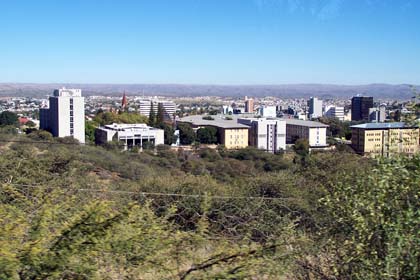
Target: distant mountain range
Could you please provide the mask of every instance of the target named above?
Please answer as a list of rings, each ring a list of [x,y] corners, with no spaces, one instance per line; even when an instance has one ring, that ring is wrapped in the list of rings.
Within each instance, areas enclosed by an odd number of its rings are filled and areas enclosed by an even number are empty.
[[[386,84],[352,85],[310,84],[259,85],[199,85],[177,84],[64,84],[44,84],[22,83],[0,83],[0,96],[11,96],[44,97],[52,93],[53,89],[62,87],[73,88],[82,88],[84,96],[95,95],[106,95],[110,96],[121,95],[125,91],[127,95],[150,95],[173,96],[216,96],[237,97],[244,96],[257,97],[272,96],[288,98],[306,98],[310,96],[315,96],[323,98],[348,98],[357,94],[372,96],[376,98],[386,98],[403,100],[410,99],[413,95],[413,91],[411,86],[407,84],[400,84],[396,85]],[[416,88],[420,88],[420,86],[415,86]]]

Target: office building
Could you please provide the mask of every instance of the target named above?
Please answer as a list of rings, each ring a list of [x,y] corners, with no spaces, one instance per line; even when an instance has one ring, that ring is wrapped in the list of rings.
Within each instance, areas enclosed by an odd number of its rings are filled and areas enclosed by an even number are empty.
[[[222,107],[222,114],[229,115],[230,115],[234,113],[234,108],[233,110],[232,106],[224,105]]]
[[[385,122],[386,118],[386,107],[384,106],[380,106],[377,108],[370,108],[369,111],[369,121],[372,122]]]
[[[368,121],[369,119],[369,109],[374,107],[373,106],[373,97],[357,96],[356,96],[352,98],[351,107],[351,120],[354,121]]]
[[[412,155],[419,152],[420,149],[419,144],[420,131],[418,127],[409,126],[402,122],[397,122],[395,123],[368,123],[351,126],[352,132],[352,147],[357,153],[362,155],[381,156],[388,157],[397,154],[402,154]]]
[[[315,97],[311,97],[308,101],[307,103],[309,111],[308,110],[309,116],[308,114],[309,119],[312,119],[322,117],[323,113],[322,108],[322,101]]]
[[[118,141],[125,149],[130,149],[136,146],[142,148],[148,146],[155,146],[159,145],[164,144],[164,130],[150,127],[145,124],[117,124],[113,124],[107,125],[100,127],[95,130],[95,140],[96,144],[104,144],[108,142],[114,141]]]
[[[248,146],[248,133],[249,127],[243,124],[237,123],[237,120],[224,118],[219,115],[211,117],[214,119],[203,119],[203,115],[193,115],[191,116],[183,117],[176,121],[179,123],[186,123],[190,125],[195,130],[204,127],[215,127],[217,130],[218,144],[224,145],[228,149],[235,149],[244,148]]]
[[[164,114],[165,120],[169,121],[173,120],[176,110],[176,105],[175,103],[171,101],[155,100],[140,100],[139,103],[139,114],[145,115],[145,116],[149,117],[152,106],[153,104],[153,111],[156,115],[157,114],[159,105],[160,106],[162,106],[164,110]]]
[[[341,121],[344,121],[345,116],[344,115],[344,107],[332,106],[327,106],[325,112],[325,116],[329,118],[336,118]]]
[[[286,124],[285,120],[278,119],[256,118],[239,118],[237,123],[244,124],[249,126],[249,132],[248,145],[273,153],[286,149]]]
[[[323,124],[319,122],[312,121],[308,121],[293,119],[285,119],[286,123],[286,144],[294,144],[296,140],[300,139],[304,139],[308,140],[309,146],[313,148],[327,147],[326,136],[328,125]]]
[[[245,113],[253,113],[254,111],[254,100],[252,99],[248,99],[246,96],[245,98]]]
[[[276,107],[274,106],[262,106],[260,107],[259,108],[257,114],[262,117],[271,118],[275,118],[277,116]]]
[[[85,119],[84,98],[81,93],[81,89],[67,89],[63,88],[54,90],[53,95],[49,97],[49,108],[40,108],[40,128],[51,132],[54,137],[65,137],[70,136],[77,140],[81,143],[85,143]]]

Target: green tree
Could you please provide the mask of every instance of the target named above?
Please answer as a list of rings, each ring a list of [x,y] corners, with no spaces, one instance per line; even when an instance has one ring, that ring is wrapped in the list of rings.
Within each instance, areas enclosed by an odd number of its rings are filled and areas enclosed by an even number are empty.
[[[217,129],[214,127],[204,127],[197,130],[197,139],[200,143],[207,144],[213,144],[217,143]]]
[[[19,124],[18,123],[18,117],[15,113],[8,111],[2,111],[4,112],[0,113],[0,126],[15,125]]]
[[[324,252],[334,252],[329,261],[331,265],[331,274],[340,279],[417,279],[420,274],[420,237],[419,233],[420,217],[420,189],[420,157],[416,155],[413,159],[405,158],[383,159],[378,162],[378,167],[368,174],[349,174],[336,183],[333,187],[321,201],[323,206],[320,210],[330,217],[330,222],[324,225],[324,236],[329,236],[327,244],[324,248]]]
[[[151,106],[149,115],[148,124],[149,126],[154,127],[156,124],[156,116],[154,108],[153,102],[151,102]]]
[[[183,145],[189,145],[193,143],[195,141],[196,137],[194,130],[193,130],[189,124],[181,123],[179,123],[178,126],[180,136],[180,143]]]
[[[295,164],[297,161],[303,165],[306,165],[309,157],[309,144],[308,140],[304,139],[297,139],[294,144],[293,149],[296,155],[294,159]]]
[[[159,126],[163,124],[164,124],[165,120],[165,111],[162,103],[158,103],[158,106],[156,120],[156,124],[154,125]]]
[[[96,129],[98,125],[93,121],[87,121],[89,120],[85,121],[85,138],[87,142],[94,143],[95,141],[95,129]]]
[[[175,144],[177,140],[177,136],[175,134],[174,136],[175,130],[171,125],[164,123],[158,127],[164,130],[164,144],[169,145]]]

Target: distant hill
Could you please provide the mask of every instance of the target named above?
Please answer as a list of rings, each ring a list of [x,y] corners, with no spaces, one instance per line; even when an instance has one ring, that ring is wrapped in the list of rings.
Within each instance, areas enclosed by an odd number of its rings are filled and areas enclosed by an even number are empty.
[[[20,83],[0,83],[0,96],[16,96],[41,97],[51,94],[53,89],[63,87],[74,88],[81,88],[85,96],[92,95],[121,95],[124,91],[129,95],[151,95],[174,96],[230,96],[234,97],[241,96],[261,97],[266,96],[289,97],[303,97],[316,96],[326,98],[336,97],[347,98],[359,94],[363,94],[379,98],[408,99],[412,97],[413,93],[410,85],[406,84],[393,85],[387,84],[351,85],[309,84],[260,85],[199,85],[177,84],[42,84]]]

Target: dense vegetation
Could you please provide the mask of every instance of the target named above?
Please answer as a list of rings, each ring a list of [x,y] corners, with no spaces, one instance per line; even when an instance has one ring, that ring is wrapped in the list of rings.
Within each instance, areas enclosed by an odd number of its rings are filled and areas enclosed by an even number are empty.
[[[0,279],[302,279],[419,279],[420,238],[418,230],[420,223],[420,157],[375,161],[343,152],[307,153],[304,142],[298,144],[295,152],[275,155],[249,148],[236,151],[203,149],[174,151],[165,146],[141,153],[109,150],[100,147],[75,145],[68,139],[52,139],[46,132],[38,131],[25,136],[1,135],[0,150],[1,189],[0,198]]]

